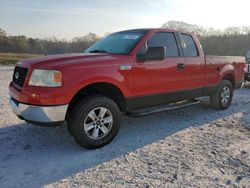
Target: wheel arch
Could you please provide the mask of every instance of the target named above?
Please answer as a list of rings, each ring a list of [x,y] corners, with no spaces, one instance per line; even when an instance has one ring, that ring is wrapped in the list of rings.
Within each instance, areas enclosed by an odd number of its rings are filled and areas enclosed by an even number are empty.
[[[221,69],[220,74],[221,78],[220,83],[223,80],[227,80],[231,82],[234,89],[235,89],[236,83],[236,73],[235,68],[234,66],[230,64],[227,64]]]
[[[233,73],[229,72],[229,73],[224,74],[221,80],[222,82],[222,80],[226,80],[230,81],[234,89],[235,89],[236,84],[235,77]]]
[[[118,106],[121,112],[125,112],[126,110],[125,97],[123,93],[120,88],[119,88],[115,85],[111,83],[105,82],[96,82],[87,85],[78,90],[72,98],[69,104],[68,111],[67,109],[66,120],[72,109],[78,102],[80,100],[87,96],[94,95],[100,95],[105,96],[113,100]]]

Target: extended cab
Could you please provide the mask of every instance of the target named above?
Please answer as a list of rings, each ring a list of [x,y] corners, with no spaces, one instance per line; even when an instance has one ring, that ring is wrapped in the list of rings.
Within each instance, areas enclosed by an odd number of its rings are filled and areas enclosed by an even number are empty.
[[[66,122],[69,132],[80,145],[89,148],[98,148],[110,142],[116,135],[119,129],[121,113],[133,116],[144,115],[198,103],[197,97],[209,96],[213,108],[220,109],[225,109],[230,106],[234,90],[240,87],[244,79],[245,57],[204,56],[200,43],[194,34],[174,30],[156,29],[137,29],[113,33],[90,47],[83,53],[45,56],[40,58],[30,59],[17,63],[13,76],[13,80],[9,86],[10,104],[18,117],[34,124],[48,125]]]

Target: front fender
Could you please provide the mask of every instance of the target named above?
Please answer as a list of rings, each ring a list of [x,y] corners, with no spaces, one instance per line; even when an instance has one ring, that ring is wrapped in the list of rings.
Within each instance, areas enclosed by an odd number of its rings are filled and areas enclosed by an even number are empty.
[[[96,67],[96,69],[86,69],[79,72],[80,71],[75,71],[73,75],[72,74],[70,78],[66,78],[68,83],[65,83],[67,89],[69,94],[67,100],[69,103],[73,97],[82,89],[92,84],[99,83],[107,83],[112,85],[119,89],[125,97],[130,95],[132,94],[130,85],[132,77],[131,72],[123,72],[119,71],[119,66],[113,66],[111,67]],[[71,83],[68,81],[71,80]]]

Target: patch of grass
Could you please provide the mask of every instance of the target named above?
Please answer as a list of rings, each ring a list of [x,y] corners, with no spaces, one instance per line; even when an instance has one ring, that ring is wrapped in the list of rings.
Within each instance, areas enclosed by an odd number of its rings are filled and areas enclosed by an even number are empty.
[[[28,54],[12,53],[0,53],[0,65],[10,66],[14,66],[18,61],[22,61],[22,60],[30,58],[42,56],[43,55],[37,54]]]

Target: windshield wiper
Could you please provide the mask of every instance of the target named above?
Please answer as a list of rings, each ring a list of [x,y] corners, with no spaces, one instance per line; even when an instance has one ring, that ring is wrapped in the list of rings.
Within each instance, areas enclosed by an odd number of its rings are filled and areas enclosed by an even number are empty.
[[[96,49],[96,50],[89,51],[89,53],[108,53],[108,52],[104,50],[100,50]]]

